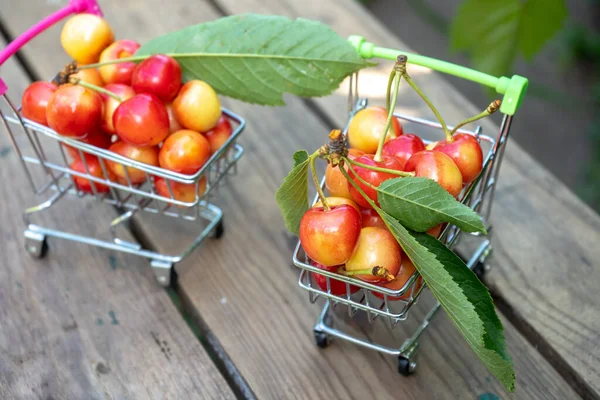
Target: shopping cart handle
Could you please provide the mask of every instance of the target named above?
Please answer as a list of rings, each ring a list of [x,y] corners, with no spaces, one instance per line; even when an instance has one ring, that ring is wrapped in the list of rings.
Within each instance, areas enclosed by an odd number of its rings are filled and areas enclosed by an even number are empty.
[[[82,13],[89,13],[102,16],[102,12],[96,0],[70,0],[69,4],[60,10],[45,18],[30,28],[22,34],[0,51],[0,67],[9,58],[19,50],[27,43],[39,34],[71,14]],[[6,84],[2,81],[0,85],[0,95],[4,95],[7,90]]]
[[[391,60],[395,60],[399,54],[405,54],[408,58],[408,63],[423,66],[444,73],[472,81],[495,89],[497,93],[504,95],[500,109],[504,114],[513,115],[520,106],[525,95],[528,85],[528,79],[514,74],[511,78],[505,77],[497,77],[459,65],[436,59],[420,55],[387,48],[379,47],[370,42],[367,42],[365,38],[357,35],[352,35],[347,39],[356,49],[362,58],[381,58]]]

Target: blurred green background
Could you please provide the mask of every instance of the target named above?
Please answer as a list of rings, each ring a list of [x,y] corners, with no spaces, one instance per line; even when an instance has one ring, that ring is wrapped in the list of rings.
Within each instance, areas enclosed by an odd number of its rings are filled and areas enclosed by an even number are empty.
[[[511,137],[600,214],[600,0],[358,0],[414,50],[426,55],[465,65],[497,75],[519,74],[529,78],[530,84],[526,101],[515,118]],[[492,98],[490,93],[475,85],[450,77],[449,81],[476,104],[485,104]]]

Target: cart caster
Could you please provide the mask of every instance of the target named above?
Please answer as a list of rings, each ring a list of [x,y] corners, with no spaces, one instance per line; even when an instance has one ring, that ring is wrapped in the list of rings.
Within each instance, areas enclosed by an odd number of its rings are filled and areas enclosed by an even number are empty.
[[[416,369],[417,365],[416,361],[411,361],[410,359],[402,355],[398,357],[398,371],[401,375],[406,376],[408,376],[414,373]]]
[[[315,341],[318,347],[322,348],[323,349],[327,347],[328,347],[330,340],[329,336],[324,332],[316,331],[314,332],[315,336]]]
[[[151,260],[150,264],[155,277],[158,283],[162,286],[166,288],[171,287],[175,285],[177,280],[177,275],[174,268],[172,263],[167,262],[158,260]]]
[[[214,229],[212,233],[212,237],[216,239],[220,239],[223,236],[224,232],[224,226],[222,218],[217,224]]]
[[[35,258],[39,259],[43,258],[47,255],[49,248],[47,243],[47,239],[45,235],[35,232],[29,231],[25,231],[24,235],[25,237],[25,247],[28,253]]]

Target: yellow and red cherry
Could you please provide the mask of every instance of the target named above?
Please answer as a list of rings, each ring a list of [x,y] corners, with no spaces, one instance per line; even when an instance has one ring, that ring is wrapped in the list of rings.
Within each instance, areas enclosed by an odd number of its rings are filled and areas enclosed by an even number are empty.
[[[61,31],[60,38],[61,45],[67,54],[75,60],[80,65],[89,64],[97,62],[102,51],[114,41],[114,34],[110,26],[102,17],[87,13],[81,13],[69,18],[64,25]]]
[[[455,163],[459,169],[462,175],[464,184],[470,183],[478,177],[483,167],[483,155],[481,147],[475,136],[467,134],[454,134],[451,139],[438,142],[432,149],[442,152],[450,157]]]
[[[149,146],[143,147],[130,144],[123,141],[117,141],[109,147],[109,151],[142,163],[153,166],[158,166],[158,148],[155,146]],[[107,160],[106,162],[109,170],[117,177],[118,181],[124,184],[128,184],[127,175],[132,184],[138,184],[144,182],[147,178],[146,173],[142,170],[134,167],[126,166],[118,162]]]
[[[413,154],[425,150],[425,145],[423,141],[419,136],[412,134],[404,134],[386,142],[383,147],[382,153],[389,156],[393,156],[400,161],[401,168],[404,169],[407,161]]]
[[[425,177],[434,180],[454,197],[458,197],[463,187],[462,174],[454,161],[447,155],[441,152],[433,150],[424,150],[413,155],[406,164],[405,171],[410,172],[415,172],[415,176],[420,177]]]
[[[347,136],[350,147],[360,150],[368,154],[374,154],[377,150],[387,122],[387,112],[385,108],[377,106],[373,106],[358,111],[352,119],[348,127],[348,131]],[[397,118],[392,117],[392,122],[385,140],[386,141],[403,134],[403,128]]]
[[[104,113],[101,127],[107,134],[111,134],[115,133],[113,121],[114,112],[120,104],[120,102],[114,98],[104,93],[100,93],[104,104]],[[130,99],[136,94],[130,86],[116,83],[107,85],[103,88],[118,96],[123,101]]]
[[[348,198],[349,199],[353,199],[350,193],[349,184],[346,178],[339,169],[339,165],[334,167],[329,163],[326,168],[325,177],[325,185],[328,192],[331,196]],[[365,154],[361,150],[349,148],[347,158],[354,160],[359,156]],[[347,165],[343,167],[348,171]]]
[[[214,153],[220,149],[227,141],[231,137],[232,133],[232,128],[231,124],[226,116],[222,115],[219,120],[216,126],[203,134],[209,142],[211,147],[211,151]]]
[[[51,82],[41,81],[37,81],[30,84],[25,90],[22,95],[21,108],[22,116],[37,123],[48,126],[46,112],[49,101],[58,88],[57,85]]]
[[[115,110],[113,116],[113,123],[115,132],[122,141],[138,146],[155,146],[162,142],[169,134],[169,120],[167,111],[165,105],[159,98],[154,95],[146,93],[142,93],[134,96],[122,102]]]
[[[206,191],[207,185],[207,180],[206,176],[202,176],[198,182],[198,189],[196,190],[196,183],[187,184],[175,181],[170,181],[169,184],[171,189],[170,191],[165,179],[161,177],[154,177],[154,183],[157,193],[161,196],[168,198],[173,198],[178,201],[189,203],[195,202],[196,198],[201,198]],[[173,195],[171,197],[171,191]]]
[[[163,168],[184,174],[193,174],[201,169],[211,156],[210,142],[201,134],[192,130],[184,129],[171,134],[164,142],[159,153],[159,165]]]
[[[358,176],[375,188],[379,186],[383,181],[398,177],[398,175],[387,172],[376,171],[363,167],[353,165],[354,170]],[[399,161],[394,157],[382,155],[382,161],[375,161],[374,155],[367,154],[358,157],[355,161],[371,166],[392,170],[402,171]],[[376,205],[379,205],[377,195],[377,190],[366,185],[350,171],[349,176]],[[372,208],[370,204],[352,184],[349,184],[349,190],[352,198],[360,207],[367,208]]]
[[[360,234],[354,250],[351,256],[346,263],[345,270],[354,277],[372,283],[378,282],[386,280],[385,276],[373,275],[372,271],[374,267],[380,267],[385,269],[390,274],[395,277],[399,272],[402,260],[402,251],[400,246],[392,234],[389,230],[377,227],[365,227],[360,230]]]
[[[210,85],[203,81],[199,80],[191,80],[184,84],[173,101],[173,109],[178,122],[186,128],[199,132],[206,132],[214,128],[217,124],[222,114],[221,104],[216,92]]]
[[[314,261],[325,266],[334,266],[344,264],[351,256],[360,234],[361,228],[360,214],[352,205],[343,204],[326,210],[322,207],[308,209],[303,216],[300,223],[299,235],[301,244],[308,257]]]
[[[409,257],[403,254],[401,267],[394,280],[380,283],[379,285],[385,288],[396,291],[402,289],[411,276],[415,273],[415,268]],[[412,297],[416,294],[422,285],[422,278],[420,275],[413,284],[414,288],[409,288],[403,295],[395,296],[388,295],[388,301],[408,300],[412,293]],[[377,297],[384,300],[384,294],[377,292],[371,292]]]
[[[46,113],[47,122],[49,127],[62,135],[77,138],[83,138],[90,132],[97,130],[101,123],[103,112],[103,105],[101,96],[96,92],[81,86],[70,84],[63,84],[54,93],[48,102]]]
[[[169,102],[175,98],[181,86],[182,73],[180,65],[174,58],[161,54],[157,54],[149,57],[144,60],[136,66],[133,72],[131,80],[131,84],[136,93],[150,93],[155,95],[164,102]]]
[[[105,84],[116,83],[131,85],[131,80],[133,72],[136,67],[135,62],[121,62],[97,67]],[[100,55],[99,62],[102,63],[130,57],[139,49],[140,45],[138,42],[126,39],[116,41],[104,49]]]

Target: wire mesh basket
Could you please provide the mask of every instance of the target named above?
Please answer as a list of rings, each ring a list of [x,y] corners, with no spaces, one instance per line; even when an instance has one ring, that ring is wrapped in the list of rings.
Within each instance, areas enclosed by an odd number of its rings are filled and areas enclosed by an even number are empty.
[[[8,98],[6,85],[0,78],[0,92],[4,101],[0,106],[0,116],[14,148],[20,159],[27,179],[34,194],[48,196],[43,202],[24,211],[26,250],[36,257],[43,257],[47,251],[47,237],[54,237],[83,243],[148,258],[159,283],[164,286],[171,284],[174,273],[173,265],[186,257],[208,236],[220,237],[223,233],[222,210],[211,202],[218,194],[218,187],[227,177],[236,174],[236,164],[244,152],[237,140],[245,127],[245,119],[230,110],[222,107],[222,115],[232,127],[231,135],[210,157],[198,171],[192,174],[184,174],[143,163],[74,138],[64,136],[44,125],[23,117],[20,107]],[[31,222],[32,215],[50,208],[65,197],[90,198],[110,205],[121,211],[121,215],[113,219],[107,226],[108,238],[91,237],[41,226]],[[140,211],[197,224],[203,228],[179,254],[167,254],[143,248],[140,244],[118,238],[117,228],[128,221]],[[94,0],[72,0],[67,6],[48,17],[31,28],[0,52],[0,65],[32,38],[69,15],[84,12],[102,15],[99,7]],[[122,177],[117,177],[108,170],[122,170]],[[80,159],[79,168],[74,168],[73,159]],[[186,190],[186,195],[180,195],[180,190]]]
[[[425,316],[412,335],[399,345],[388,346],[370,341],[333,327],[332,307],[345,306],[350,319],[358,313],[365,313],[369,323],[382,320],[393,328],[409,317],[410,311],[426,288],[418,272],[414,272],[399,289],[394,290],[373,284],[359,279],[318,268],[306,254],[299,240],[293,254],[293,264],[300,269],[299,286],[308,292],[310,302],[314,303],[320,298],[324,299],[324,305],[318,321],[313,329],[316,343],[319,347],[326,348],[333,337],[344,340],[381,352],[398,357],[398,371],[407,376],[415,371],[418,340],[440,307],[438,301]],[[498,179],[502,159],[514,114],[522,101],[527,85],[527,80],[519,76],[497,78],[460,66],[418,55],[408,54],[408,63],[423,66],[495,88],[497,92],[504,95],[500,111],[504,114],[499,132],[495,135],[485,134],[480,126],[473,130],[460,129],[456,132],[475,136],[480,145],[484,156],[482,171],[476,179],[464,187],[457,199],[480,215],[488,234],[465,233],[475,239],[477,243],[469,257],[458,253],[457,246],[464,233],[454,225],[446,224],[437,239],[464,259],[467,265],[481,279],[488,266],[485,261],[492,251],[490,236],[491,230],[490,217],[494,194]],[[395,50],[378,47],[359,36],[352,36],[348,39],[365,59],[375,58],[395,60],[398,55],[407,53]],[[349,116],[345,127],[342,132],[345,136],[353,116],[368,105],[368,99],[358,97],[359,77],[356,72],[350,78],[348,98],[349,102]],[[402,122],[415,125],[414,131],[428,131],[443,132],[441,123],[395,112],[394,116]],[[321,181],[321,187],[326,190],[324,177]],[[318,193],[314,198],[312,205],[318,202]],[[425,145],[432,141],[422,137]]]

